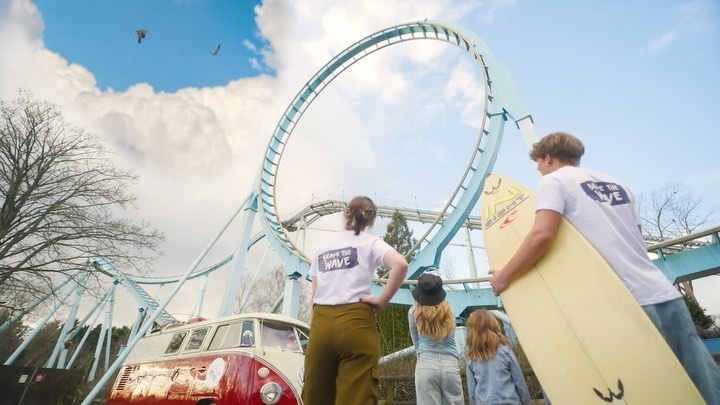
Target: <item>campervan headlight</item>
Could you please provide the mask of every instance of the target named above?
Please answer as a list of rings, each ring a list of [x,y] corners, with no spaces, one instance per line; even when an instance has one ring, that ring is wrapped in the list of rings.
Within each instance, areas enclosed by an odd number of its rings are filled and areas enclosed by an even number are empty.
[[[259,393],[261,400],[264,404],[276,404],[280,399],[282,394],[282,390],[279,384],[274,382],[270,382],[263,385]]]

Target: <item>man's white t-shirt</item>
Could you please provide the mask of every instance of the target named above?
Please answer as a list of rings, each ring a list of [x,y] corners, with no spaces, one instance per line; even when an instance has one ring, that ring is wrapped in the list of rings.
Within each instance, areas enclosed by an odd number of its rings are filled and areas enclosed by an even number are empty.
[[[638,228],[640,221],[634,206],[634,197],[629,190],[609,176],[595,171],[573,166],[565,166],[542,177],[538,184],[536,210],[549,209],[560,213],[574,225],[606,260],[635,298],[642,305],[656,304],[679,298],[680,294],[648,257],[642,236]]]
[[[358,302],[360,298],[371,296],[371,287],[372,279],[377,268],[383,265],[383,259],[386,252],[393,248],[379,237],[362,232],[356,236],[353,231],[344,231],[338,233],[321,244],[312,260],[309,272],[310,276],[317,280],[317,289],[313,300],[314,304],[327,305],[337,305]]]

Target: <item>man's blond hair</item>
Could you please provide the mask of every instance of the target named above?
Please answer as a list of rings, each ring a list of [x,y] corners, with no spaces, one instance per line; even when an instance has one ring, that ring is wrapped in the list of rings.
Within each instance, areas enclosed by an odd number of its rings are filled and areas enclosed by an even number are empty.
[[[569,163],[575,165],[579,165],[582,157],[585,151],[582,141],[576,137],[568,133],[562,132],[556,132],[545,136],[538,142],[533,145],[529,153],[530,160],[536,161],[545,158],[546,154],[565,163]]]

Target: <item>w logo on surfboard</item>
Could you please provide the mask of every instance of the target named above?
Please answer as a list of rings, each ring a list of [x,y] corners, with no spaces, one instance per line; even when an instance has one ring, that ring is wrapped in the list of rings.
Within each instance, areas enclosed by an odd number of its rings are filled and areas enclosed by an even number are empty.
[[[618,389],[617,394],[608,388],[608,397],[595,388],[593,390],[597,396],[601,398],[605,402],[613,404],[625,404],[624,397],[624,390],[622,382],[619,378],[617,385]]]

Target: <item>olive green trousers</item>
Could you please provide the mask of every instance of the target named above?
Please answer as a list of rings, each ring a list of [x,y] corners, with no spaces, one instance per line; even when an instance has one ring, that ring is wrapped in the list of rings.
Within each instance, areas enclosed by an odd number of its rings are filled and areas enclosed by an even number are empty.
[[[354,303],[334,306],[314,305],[311,322],[310,337],[305,357],[304,372],[304,382],[302,397],[304,405],[369,405],[378,403],[378,388],[379,376],[377,368],[379,357],[379,346],[375,315],[372,307],[363,303]]]

